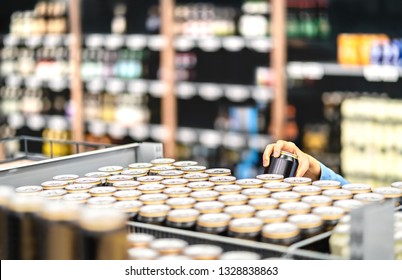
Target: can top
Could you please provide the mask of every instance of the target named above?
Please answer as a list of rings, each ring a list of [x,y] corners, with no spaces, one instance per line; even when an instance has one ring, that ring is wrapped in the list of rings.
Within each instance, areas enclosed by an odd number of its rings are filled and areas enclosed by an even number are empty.
[[[142,194],[142,192],[138,190],[120,190],[122,191],[118,191],[114,192],[113,196],[117,198],[137,198],[141,196]]]
[[[241,194],[229,194],[227,195],[223,195],[219,196],[218,200],[223,203],[228,205],[232,203],[242,202],[246,202],[248,199],[249,198],[245,195]]]
[[[79,176],[75,174],[64,174],[60,175],[57,175],[52,178],[53,180],[60,181],[72,181],[78,178],[79,178]]]
[[[101,179],[100,178],[90,177],[81,177],[83,178],[79,178],[75,180],[74,181],[75,184],[88,184],[97,185],[101,183]]]
[[[213,198],[215,198],[219,196],[219,193],[215,191],[209,190],[207,191],[196,191],[191,193],[190,196],[196,199]]]
[[[152,163],[143,162],[141,163],[132,163],[127,166],[131,169],[146,169],[146,170],[150,169],[153,165]],[[143,172],[142,170],[141,172]]]
[[[258,254],[254,252],[248,251],[230,251],[226,252],[221,255],[220,260],[260,260],[261,258],[262,257]]]
[[[165,185],[164,185],[160,183],[150,183],[152,184],[147,184],[138,186],[137,189],[138,190],[144,193],[155,192],[162,192],[164,188],[165,190]]]
[[[359,193],[370,192],[371,190],[371,186],[367,184],[364,184],[354,183],[352,184],[346,184],[342,186],[342,189],[348,190],[352,192],[353,193]]]
[[[197,223],[198,225],[206,227],[222,227],[227,226],[230,220],[231,220],[231,216],[229,214],[223,213],[207,213],[209,214],[204,214],[199,216]]]
[[[46,181],[41,183],[42,188],[43,187],[56,188],[63,188],[69,184],[65,181],[58,181],[54,180],[52,181]]]
[[[204,171],[211,176],[229,176],[231,174],[231,170],[226,168],[211,168]]]
[[[358,193],[360,194],[355,194],[353,198],[357,200],[359,200],[367,203],[374,202],[380,202],[384,201],[384,195],[379,193]]]
[[[15,195],[11,197],[9,204],[9,208],[14,211],[17,212],[36,212],[41,209],[39,208],[41,207],[44,200],[39,197],[35,196],[34,197],[22,196]]]
[[[188,195],[193,191],[190,188],[186,187],[170,187],[172,188],[168,188],[164,189],[163,193],[168,195],[171,196]]]
[[[321,226],[323,222],[320,216],[313,214],[298,214],[288,217],[288,222],[292,223],[298,226],[299,229],[306,229],[313,228]]]
[[[199,172],[196,172],[192,173],[188,173],[183,175],[183,178],[189,180],[189,181],[200,180],[208,179],[209,177],[209,175],[205,173]]]
[[[197,166],[189,166],[183,167],[180,169],[186,173],[192,173],[205,172],[206,171],[206,167],[205,166],[201,166],[195,165]]]
[[[248,188],[250,189],[246,189],[242,190],[241,194],[243,194],[249,197],[250,198],[257,198],[261,197],[263,198],[268,196],[271,192],[269,189],[261,188]]]
[[[90,198],[91,198],[91,195],[88,193],[68,193],[63,196],[62,200],[67,201],[73,202],[76,201],[85,201]]]
[[[352,198],[353,195],[351,191],[344,189],[327,189],[329,190],[324,190],[322,193],[323,195],[328,196],[335,200],[336,199],[345,199]],[[402,191],[401,192],[402,194]]]
[[[34,185],[30,186],[25,186],[17,187],[15,190],[16,193],[21,194],[35,194],[40,193],[43,189],[43,187]]]
[[[193,259],[205,258],[209,258],[214,259],[212,258],[217,258],[222,254],[223,250],[222,248],[215,245],[203,244],[197,244],[195,245],[191,245],[184,249],[183,253]]]
[[[323,188],[340,188],[341,184],[339,181],[331,180],[318,180],[313,182],[312,181],[312,185],[317,186]]]
[[[186,185],[189,181],[187,179],[181,178],[177,178],[175,179],[164,179],[161,183],[167,186],[173,186]]]
[[[250,233],[257,232],[261,231],[262,228],[264,223],[261,219],[257,218],[238,218],[230,221],[229,226],[229,230],[234,232],[241,233]]]
[[[187,188],[188,187],[194,190],[211,190],[214,186],[215,184],[209,181],[199,181],[195,182],[191,182],[187,184]]]
[[[74,192],[85,191],[85,192],[91,190],[89,189],[93,188],[93,185],[89,184],[71,184],[67,186],[64,188],[68,191]]]
[[[180,168],[190,166],[194,166],[198,165],[198,162],[194,161],[178,161],[173,163],[173,166]]]
[[[280,201],[280,202],[291,201],[296,201],[300,200],[301,196],[299,193],[291,191],[287,191],[283,192],[278,192],[272,193],[271,197]]]
[[[219,211],[224,208],[225,205],[221,202],[217,201],[205,201],[203,202],[199,202],[194,205],[194,208],[202,212],[206,211],[210,211],[219,209]]]
[[[90,189],[89,192],[90,193],[94,195],[101,194],[111,194],[117,191],[118,190],[114,187],[94,187]]]
[[[146,176],[148,172],[147,170],[141,169],[127,169],[129,170],[125,170],[121,172],[121,175],[129,175],[133,177],[135,177]]]
[[[402,189],[400,189],[393,187],[379,187],[374,189],[373,188],[373,193],[376,193],[381,194],[386,198],[398,198],[402,196]]]
[[[174,163],[175,161],[175,159],[169,158],[157,158],[159,159],[155,159],[151,160],[151,163],[154,165],[170,165]]]
[[[261,180],[265,182],[275,182],[282,181],[284,178],[284,176],[280,174],[259,174],[261,175],[257,175],[256,178]]]
[[[358,208],[363,206],[364,204],[364,203],[358,200],[354,199],[346,199],[344,200],[339,200],[335,201],[333,205],[339,207],[343,208],[346,211],[350,211],[350,210]]]
[[[305,186],[296,186],[292,188],[293,193],[294,192],[297,192],[303,195],[304,194],[315,194],[313,195],[320,194],[321,192],[321,188],[317,186],[309,185]]]
[[[313,195],[311,196],[306,196],[301,199],[302,202],[305,202],[309,204],[314,207],[315,206],[327,206],[332,204],[332,198],[328,196],[320,195]]]
[[[265,220],[267,219],[271,220],[272,219],[276,220],[279,219],[287,219],[285,218],[289,215],[288,214],[286,211],[278,209],[274,209],[270,210],[263,210],[256,212],[255,217]]]
[[[267,238],[276,239],[285,239],[294,237],[298,236],[300,231],[299,230],[297,226],[291,223],[287,222],[282,222],[280,223],[274,223],[265,225],[262,229],[262,235]]]
[[[229,194],[235,193],[239,193],[242,189],[243,188],[237,185],[230,184],[228,185],[219,185],[214,187],[214,190],[217,191],[222,194],[226,194],[231,193]]]
[[[288,183],[294,186],[299,185],[310,185],[312,183],[312,179],[307,177],[289,177],[284,179],[284,182]]]
[[[168,211],[171,209],[170,206],[162,204],[158,204],[154,205],[146,205],[141,207],[140,210],[140,215],[147,217],[159,217],[166,216]]]
[[[64,189],[51,189],[49,190],[45,190],[40,193],[40,197],[49,198],[60,197],[66,194],[68,192]]]
[[[113,175],[107,178],[107,182],[111,182],[112,183],[122,181],[128,181],[133,180],[133,176],[129,175]]]
[[[116,203],[116,199],[115,197],[107,196],[105,197],[92,197],[88,199],[87,204],[95,206],[104,206],[109,205],[111,206],[115,201]]]
[[[256,209],[252,206],[250,205],[235,205],[233,206],[229,206],[224,209],[224,213],[226,213],[232,216],[233,217],[238,217],[246,215],[253,215]]]
[[[263,181],[259,179],[249,178],[251,179],[240,179],[236,181],[236,184],[245,187],[250,187],[252,186],[259,187],[263,185]]]
[[[263,185],[263,188],[266,188],[272,191],[286,191],[291,189],[292,187],[292,185],[288,183],[284,182],[272,182],[268,183],[264,183]]]
[[[345,212],[342,208],[334,206],[319,206],[321,207],[314,208],[312,212],[314,214],[320,215],[323,220],[337,220],[341,218],[344,214]]]
[[[175,206],[192,205],[196,203],[196,201],[194,198],[188,197],[174,197],[176,198],[171,198],[166,201],[166,204],[173,207]]]
[[[284,210],[290,212],[296,212],[309,211],[311,207],[308,203],[302,202],[285,202],[287,203],[282,203],[279,207],[279,209]]]
[[[104,231],[110,231],[118,229],[124,229],[126,225],[126,216],[118,210],[112,209],[87,208],[83,208],[80,212],[79,221],[80,226],[84,229],[91,231],[97,231],[95,232]]]
[[[118,201],[113,203],[112,207],[116,209],[124,211],[125,210],[138,210],[143,205],[140,201],[136,200],[128,200],[126,201]]]
[[[154,173],[158,173],[158,174],[163,171],[171,171],[175,170],[175,167],[170,165],[156,165],[152,167],[151,166],[150,171]]]
[[[194,209],[175,209],[168,212],[167,218],[169,221],[178,222],[188,222],[195,221],[198,217],[200,213],[198,210]]]
[[[89,172],[84,175],[85,177],[100,178],[106,178],[111,175],[110,174],[109,172]]]
[[[113,165],[109,166],[105,166],[98,168],[98,171],[103,172],[118,172],[123,170],[123,167],[121,166],[116,165]]]
[[[215,183],[215,184],[230,183],[235,183],[236,179],[236,177],[232,176],[214,176],[209,178],[209,181]]]
[[[158,173],[160,176],[168,178],[169,177],[176,177],[183,176],[184,172],[180,170],[163,170],[165,171],[161,171]]]
[[[297,155],[290,152],[285,151],[281,151],[281,155],[290,157],[297,160],[298,158],[298,156]]]
[[[166,253],[170,253],[172,251],[182,251],[185,247],[189,246],[187,242],[181,239],[175,238],[159,238],[161,239],[156,239],[150,244],[150,248],[155,250],[162,254]]]
[[[249,200],[248,204],[255,207],[264,206],[273,206],[274,204],[276,207],[279,203],[280,202],[276,199],[272,198],[256,198]]]
[[[162,202],[168,199],[168,196],[166,194],[158,193],[156,194],[144,194],[139,197],[140,201],[145,202]]]
[[[74,221],[78,219],[79,215],[79,209],[76,205],[72,204],[68,204],[62,203],[59,201],[56,202],[54,201],[51,202],[49,201],[45,203],[44,203],[40,212],[41,217],[47,220],[54,221]]]
[[[141,183],[145,184],[148,183],[154,183],[163,181],[165,179],[161,176],[154,175],[156,176],[149,175],[151,176],[148,176],[138,177],[137,180],[138,181]]]
[[[115,182],[113,183],[113,187],[116,187],[117,189],[132,188],[138,187],[141,184],[137,181],[131,180],[127,181],[121,181]]]
[[[155,238],[154,236],[150,234],[140,233],[131,233],[127,235],[127,241],[130,243],[135,245],[140,244],[148,244],[152,242]]]
[[[155,250],[148,248],[130,248],[128,251],[129,258],[133,260],[152,260],[156,259],[159,255],[159,253]]]
[[[402,188],[402,181],[399,181],[391,183],[391,187],[400,188]]]

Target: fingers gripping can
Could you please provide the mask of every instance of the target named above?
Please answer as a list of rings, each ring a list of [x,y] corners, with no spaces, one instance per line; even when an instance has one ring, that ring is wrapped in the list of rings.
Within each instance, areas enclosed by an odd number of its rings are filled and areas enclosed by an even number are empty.
[[[283,150],[278,158],[277,158],[271,155],[270,158],[270,162],[269,166],[265,169],[265,174],[278,174],[282,175],[286,178],[295,176],[297,168],[298,168],[298,157],[294,154],[284,151]]]

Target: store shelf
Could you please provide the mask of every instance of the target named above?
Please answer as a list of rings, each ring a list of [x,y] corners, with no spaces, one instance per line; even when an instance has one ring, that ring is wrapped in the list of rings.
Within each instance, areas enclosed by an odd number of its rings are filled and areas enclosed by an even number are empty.
[[[265,37],[220,36],[208,36],[199,38],[190,36],[176,36],[174,42],[174,46],[177,51],[188,51],[195,48],[199,48],[204,51],[209,52],[213,52],[222,49],[231,52],[236,52],[245,49],[253,50],[257,52],[266,53],[272,49],[272,42],[271,38]],[[125,35],[103,34],[87,34],[84,39],[84,43],[87,47],[94,48],[105,48],[111,50],[127,47],[134,50],[148,48],[154,51],[159,51],[164,48],[165,44],[164,36],[158,35],[145,35],[141,34]],[[60,46],[70,46],[71,36],[67,34],[61,35],[54,35],[34,36],[26,38],[9,35],[3,35],[3,44],[6,46],[15,46],[22,45],[33,48],[41,46],[53,47]]]
[[[287,65],[287,72],[290,78],[297,79],[306,79],[319,80],[326,76],[355,77],[362,77],[371,82],[397,82],[402,75],[402,68],[390,65],[369,65],[365,66],[351,65],[342,65],[335,63],[313,62],[289,62]]]

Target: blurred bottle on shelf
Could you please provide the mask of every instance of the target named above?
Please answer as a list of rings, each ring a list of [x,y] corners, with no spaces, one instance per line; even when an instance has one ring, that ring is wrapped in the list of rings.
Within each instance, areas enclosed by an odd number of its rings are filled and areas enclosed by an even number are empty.
[[[62,117],[52,117],[48,123],[48,127],[43,131],[42,136],[44,139],[55,140],[70,140],[70,133],[68,129],[68,123],[66,119]],[[50,141],[45,141],[43,145],[42,150],[43,154],[49,157],[58,157],[67,155],[71,154],[71,147],[67,144],[63,144],[55,142],[51,143]]]

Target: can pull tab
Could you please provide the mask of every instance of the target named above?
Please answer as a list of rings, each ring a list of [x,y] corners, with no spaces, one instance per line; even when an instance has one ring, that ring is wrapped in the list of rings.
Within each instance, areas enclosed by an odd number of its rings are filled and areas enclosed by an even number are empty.
[[[270,156],[270,162],[269,166],[265,168],[264,173],[267,174],[279,174],[284,176],[284,178],[290,177],[294,177],[296,173],[296,171],[298,167],[298,163],[297,156],[291,153],[284,151],[282,151],[280,156],[277,158]]]

